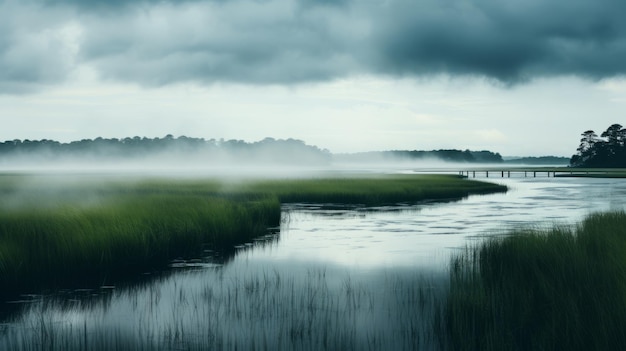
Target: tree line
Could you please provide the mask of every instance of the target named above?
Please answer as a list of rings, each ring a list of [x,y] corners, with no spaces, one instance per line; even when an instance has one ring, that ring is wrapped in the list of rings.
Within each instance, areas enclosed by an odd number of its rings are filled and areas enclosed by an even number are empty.
[[[426,151],[410,150],[401,150],[339,154],[332,155],[328,150],[309,145],[300,140],[267,138],[256,142],[246,142],[242,140],[206,139],[181,136],[176,138],[170,134],[162,138],[133,137],[84,139],[65,143],[47,139],[37,140],[8,140],[0,143],[0,162],[10,163],[13,159],[55,162],[67,159],[93,161],[137,160],[154,157],[169,156],[173,159],[197,162],[277,163],[298,164],[329,164],[332,160],[339,161],[375,162],[386,159],[387,161],[435,159],[452,162],[483,163],[496,163],[503,162],[501,154],[488,151],[476,151],[451,149]]]
[[[96,160],[141,159],[155,157],[169,156],[180,160],[209,161],[261,162],[278,163],[300,163],[304,164],[319,163],[326,163],[330,161],[330,151],[306,144],[302,140],[266,138],[256,142],[246,142],[242,140],[206,139],[181,136],[176,138],[170,134],[162,138],[130,137],[120,139],[99,137],[94,139],[86,139],[64,143],[52,140],[11,140],[0,143],[0,161],[15,158],[25,159],[37,157],[51,161],[69,158],[80,160]]]
[[[431,158],[435,158],[449,162],[488,163],[498,163],[503,162],[502,156],[500,154],[485,150],[481,151],[471,151],[467,149],[463,151],[454,149],[439,149],[441,150],[423,151],[389,151],[390,154],[399,157],[418,159]]]
[[[570,158],[570,165],[573,167],[587,167],[610,168],[626,168],[626,130],[619,124],[612,124],[599,136],[592,130],[588,130],[582,133],[579,147],[577,149],[577,153]]]
[[[335,155],[334,159],[347,162],[391,162],[404,161],[427,160],[437,160],[449,162],[472,163],[499,163],[504,162],[500,154],[485,150],[481,151],[477,151],[450,149],[440,149],[438,150],[425,151],[421,150],[402,150],[380,151],[362,152],[350,154],[343,154]]]

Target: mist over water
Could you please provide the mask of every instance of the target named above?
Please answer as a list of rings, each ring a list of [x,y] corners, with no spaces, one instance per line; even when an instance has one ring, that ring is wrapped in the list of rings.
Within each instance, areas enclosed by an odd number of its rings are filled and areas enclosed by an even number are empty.
[[[156,170],[174,170],[178,168],[193,169],[219,168],[245,165],[263,167],[269,165],[304,166],[321,165],[327,164],[330,158],[329,152],[304,143],[300,140],[289,139],[285,140],[269,138],[250,143],[240,140],[208,140],[183,136],[176,138],[169,135],[163,138],[142,138],[138,137],[119,139],[88,139],[66,143],[47,140],[32,141],[28,140],[19,140],[0,142],[0,169],[49,170],[121,171]]]
[[[83,345],[97,346],[112,340],[121,344],[153,349],[198,348],[244,349],[256,344],[258,348],[279,349],[323,349],[338,344],[343,349],[438,349],[432,329],[433,316],[438,307],[433,301],[445,291],[447,266],[451,255],[487,236],[505,234],[509,228],[535,228],[555,225],[573,225],[591,211],[626,210],[626,183],[619,179],[543,178],[492,178],[488,180],[506,184],[512,190],[501,194],[474,196],[459,201],[414,204],[371,208],[302,204],[283,204],[283,218],[279,233],[263,241],[242,246],[231,258],[208,265],[190,263],[187,269],[175,269],[135,285],[60,293],[55,296],[25,297],[29,302],[1,326],[0,345],[48,345],[53,339],[58,349],[80,349]]]
[[[326,172],[378,172],[387,173],[402,170],[441,171],[501,164],[503,160],[500,154],[487,151],[452,150],[412,151],[407,150],[364,152],[349,154],[334,154],[327,150],[306,143],[300,140],[266,138],[256,142],[247,142],[240,140],[208,140],[183,136],[176,138],[169,134],[163,138],[129,137],[121,139],[106,139],[100,138],[61,143],[50,140],[16,140],[0,142],[0,172],[59,173],[146,175],[164,175],[180,177],[198,176],[237,177],[310,177]]]

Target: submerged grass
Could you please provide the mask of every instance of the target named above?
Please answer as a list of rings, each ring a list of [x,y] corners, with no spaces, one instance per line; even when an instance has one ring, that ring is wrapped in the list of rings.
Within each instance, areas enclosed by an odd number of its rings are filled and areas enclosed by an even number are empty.
[[[93,179],[86,177],[67,178],[55,176],[4,175],[0,180],[0,298],[23,292],[90,282],[98,284],[109,283],[120,277],[161,268],[170,260],[181,256],[198,257],[203,246],[226,248],[264,234],[268,228],[280,224],[280,202],[327,202],[371,205],[437,199],[461,198],[470,194],[481,194],[507,190],[504,186],[461,179],[456,176],[390,176],[323,179],[240,180],[236,181],[151,179],[121,180],[117,178]]]
[[[574,228],[557,227],[549,230],[514,233],[507,237],[488,240],[477,247],[469,249],[452,261],[450,276],[450,291],[442,317],[443,342],[450,350],[602,350],[626,348],[626,241],[626,212],[612,212],[589,215],[581,224]]]

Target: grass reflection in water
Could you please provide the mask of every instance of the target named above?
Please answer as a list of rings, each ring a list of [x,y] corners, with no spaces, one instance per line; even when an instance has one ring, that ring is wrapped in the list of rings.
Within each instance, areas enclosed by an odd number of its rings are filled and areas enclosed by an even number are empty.
[[[189,271],[163,278],[161,283],[114,292],[115,306],[104,303],[87,305],[78,301],[72,303],[49,300],[33,304],[16,321],[1,332],[0,348],[23,350],[38,349],[67,350],[124,350],[128,349],[171,350],[259,349],[263,350],[294,349],[314,350],[327,349],[355,350],[374,349],[415,349],[432,348],[436,342],[432,320],[440,306],[436,297],[443,293],[447,281],[442,275],[426,277],[420,273],[406,271],[358,273],[341,273],[340,269],[308,266],[274,269],[237,266],[210,270]]]

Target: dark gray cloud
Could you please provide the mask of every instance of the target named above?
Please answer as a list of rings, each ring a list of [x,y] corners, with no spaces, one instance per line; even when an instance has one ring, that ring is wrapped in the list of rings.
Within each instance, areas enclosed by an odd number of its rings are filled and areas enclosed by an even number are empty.
[[[222,81],[232,81],[256,84],[276,83],[281,84],[326,80],[356,71],[359,66],[358,59],[349,48],[354,47],[354,29],[340,17],[345,11],[325,6],[319,8],[301,7],[291,1],[269,1],[263,2],[234,1],[226,3],[199,3],[180,5],[165,4],[124,14],[113,21],[95,21],[84,33],[81,58],[94,64],[103,76],[116,79],[129,79],[150,85],[157,85],[183,81],[197,81],[207,83]]]
[[[127,1],[31,0],[21,3],[15,0],[0,0],[0,5],[13,11],[0,11],[6,19],[16,11],[27,20],[0,21],[0,86],[56,82],[67,76],[75,63],[92,66],[101,77],[150,85],[159,85],[189,81],[207,84],[224,81],[258,84],[288,84],[327,80],[354,74],[377,74],[411,76],[427,76],[439,74],[477,76],[511,84],[542,77],[573,75],[594,79],[623,75],[626,71],[626,3],[622,0],[537,0],[515,1],[489,0],[246,0]],[[70,44],[63,31],[75,23],[80,29],[77,54],[68,54]]]
[[[420,74],[441,73],[479,75],[511,83],[542,76],[565,75],[575,75],[593,78],[601,78],[624,74],[626,70],[626,14],[626,2],[613,0],[521,1],[517,2],[481,0],[469,1],[400,1],[384,9],[382,16],[387,20],[375,22],[374,36],[378,50],[373,64],[382,72],[404,74]]]

